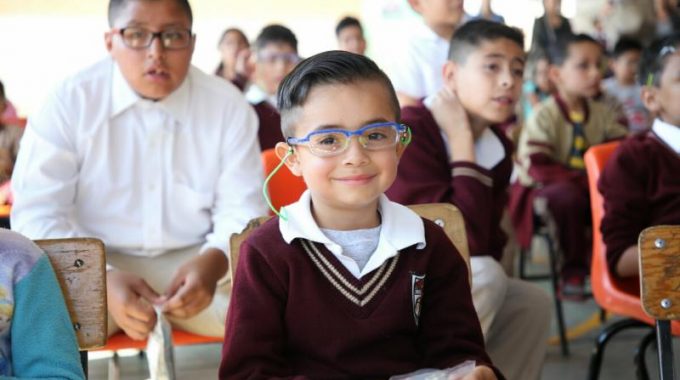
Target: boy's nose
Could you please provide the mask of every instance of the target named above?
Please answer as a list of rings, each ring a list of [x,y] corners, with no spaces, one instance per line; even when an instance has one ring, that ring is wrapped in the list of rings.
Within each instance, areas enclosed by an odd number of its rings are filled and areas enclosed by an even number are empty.
[[[151,42],[151,44],[147,49],[147,53],[150,58],[161,58],[164,54],[165,53],[165,49],[159,36],[154,36],[154,37]]]
[[[344,164],[350,164],[357,165],[367,162],[367,157],[366,150],[361,143],[358,136],[351,136],[348,147],[344,154]]]

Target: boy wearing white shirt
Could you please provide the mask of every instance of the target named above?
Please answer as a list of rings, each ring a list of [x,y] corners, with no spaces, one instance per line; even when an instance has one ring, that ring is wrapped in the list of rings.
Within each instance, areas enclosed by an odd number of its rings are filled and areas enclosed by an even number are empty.
[[[33,239],[96,235],[107,243],[108,276],[107,283],[110,335],[120,328],[134,339],[145,339],[157,319],[152,304],[160,305],[176,327],[204,335],[221,336],[224,331],[224,315],[229,297],[228,264],[228,241],[230,234],[241,230],[249,219],[266,213],[257,191],[263,178],[256,135],[256,116],[236,87],[206,75],[190,65],[194,44],[191,8],[186,0],[111,0],[109,6],[110,31],[105,34],[106,46],[111,56],[64,82],[48,100],[42,111],[31,118],[18,159],[13,186],[16,198],[12,214],[12,227]]]
[[[607,247],[607,258],[610,272],[619,277],[639,276],[639,256],[637,244],[639,234],[644,228],[657,225],[671,225],[680,224],[680,132],[680,57],[680,34],[676,33],[653,43],[644,52],[640,66],[639,81],[642,86],[642,100],[648,110],[657,116],[650,131],[641,132],[624,140],[609,160],[599,180],[598,187],[604,198],[604,214],[601,227],[604,242]]]
[[[308,188],[298,202],[284,208],[280,218],[274,218],[255,230],[242,246],[228,318],[219,378],[226,379],[295,378],[385,378],[422,369],[444,369],[472,360],[477,365],[464,379],[494,379],[503,377],[486,356],[481,330],[472,305],[465,263],[442,229],[403,206],[389,201],[383,193],[393,182],[400,157],[410,140],[409,128],[399,123],[399,108],[395,93],[386,75],[367,57],[342,51],[331,51],[316,55],[300,63],[282,83],[278,96],[285,142],[277,144],[277,151],[293,173],[304,178]]]

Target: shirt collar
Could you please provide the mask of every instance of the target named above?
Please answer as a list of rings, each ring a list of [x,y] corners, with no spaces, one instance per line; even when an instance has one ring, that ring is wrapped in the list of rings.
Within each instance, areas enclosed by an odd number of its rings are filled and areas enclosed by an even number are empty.
[[[415,245],[417,249],[423,249],[426,245],[423,221],[416,213],[406,207],[391,201],[383,193],[379,200],[379,210],[381,214],[382,223],[379,244],[364,268],[360,272],[360,276],[369,273],[379,267],[388,259],[398,254],[399,250]],[[325,236],[316,223],[311,212],[311,194],[307,189],[297,202],[283,208],[287,215],[287,221],[279,218],[279,228],[284,240],[289,244],[296,238],[307,239],[325,245],[327,249],[336,256],[342,256],[342,248]]]
[[[680,154],[680,127],[675,126],[671,124],[664,122],[658,118],[653,122],[652,130],[657,136],[660,139],[670,147],[677,153]]]
[[[247,100],[250,104],[255,105],[265,101],[267,102],[275,108],[276,108],[276,96],[271,96],[266,93],[262,88],[257,85],[253,83],[248,88],[246,92],[245,96]]]
[[[190,103],[190,80],[191,72],[195,69],[191,66],[185,79],[179,87],[166,97],[153,103],[166,112],[182,125],[185,125],[187,121]],[[121,72],[119,66],[113,61],[112,94],[112,102],[111,117],[114,117],[136,104],[142,102],[148,103],[152,101],[141,98],[131,87]]]

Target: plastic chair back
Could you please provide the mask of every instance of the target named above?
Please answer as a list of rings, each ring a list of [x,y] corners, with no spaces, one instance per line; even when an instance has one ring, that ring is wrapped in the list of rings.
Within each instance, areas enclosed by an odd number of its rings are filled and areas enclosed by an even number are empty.
[[[284,165],[272,178],[268,185],[268,191],[273,205],[278,211],[282,207],[297,201],[302,193],[307,189],[306,185],[301,177],[296,176]],[[276,154],[275,149],[271,148],[263,151],[261,156],[266,178],[282,160]]]

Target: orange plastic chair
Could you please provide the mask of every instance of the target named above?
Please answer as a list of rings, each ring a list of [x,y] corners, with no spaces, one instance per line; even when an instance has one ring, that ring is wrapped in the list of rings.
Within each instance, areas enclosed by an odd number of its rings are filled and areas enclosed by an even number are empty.
[[[604,211],[602,194],[598,191],[597,184],[601,173],[606,163],[621,142],[615,141],[591,147],[584,156],[589,185],[592,219],[593,243],[591,269],[591,287],[596,302],[605,311],[627,317],[604,328],[596,339],[595,346],[591,356],[589,372],[589,379],[597,379],[601,365],[605,348],[610,339],[619,332],[629,328],[654,327],[655,321],[644,312],[642,306],[640,298],[640,284],[638,278],[622,279],[615,278],[609,271],[606,258],[606,248],[602,239],[600,228]],[[650,335],[646,336],[641,342],[636,353],[635,361],[640,372],[647,374],[644,358],[644,353],[648,345],[655,340],[652,330]],[[674,333],[680,332],[680,324],[674,323],[673,329]]]
[[[271,179],[268,185],[268,190],[271,200],[273,206],[278,210],[283,206],[288,205],[297,201],[302,193],[307,189],[306,185],[301,177],[296,176],[284,165]],[[262,152],[261,157],[265,172],[265,176],[269,175],[282,160],[276,154],[275,149],[271,148]]]

